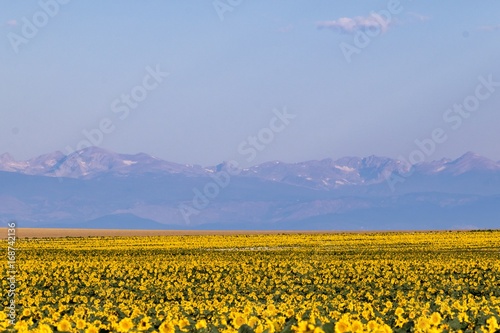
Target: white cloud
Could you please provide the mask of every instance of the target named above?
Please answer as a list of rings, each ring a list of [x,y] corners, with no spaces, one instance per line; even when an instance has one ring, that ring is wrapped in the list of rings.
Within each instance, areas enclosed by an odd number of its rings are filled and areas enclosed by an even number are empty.
[[[479,27],[478,30],[485,31],[495,31],[500,30],[500,24],[496,25],[487,25]]]
[[[279,28],[278,31],[282,33],[287,33],[292,31],[294,27],[290,24],[291,25],[284,26]]]
[[[387,20],[380,15],[376,13],[372,13],[366,17],[359,16],[351,18],[347,17],[343,17],[336,20],[325,21],[317,22],[316,26],[321,29],[321,28],[325,28],[334,30],[339,31],[343,33],[354,33],[358,31],[365,31],[371,29],[379,29],[383,32],[386,32],[391,24],[390,20]]]
[[[9,26],[13,27],[18,25],[18,21],[14,19],[12,19],[5,22],[6,27],[7,26]]]
[[[413,18],[417,20],[422,22],[429,21],[431,19],[430,16],[424,15],[414,12],[408,12],[409,15]]]

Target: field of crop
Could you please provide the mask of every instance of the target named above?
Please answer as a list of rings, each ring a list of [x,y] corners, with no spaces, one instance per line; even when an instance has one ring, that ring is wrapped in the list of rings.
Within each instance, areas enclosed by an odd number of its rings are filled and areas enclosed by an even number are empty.
[[[16,287],[17,297],[17,315],[15,328],[9,327],[5,312],[0,312],[0,331],[33,332],[178,332],[243,332],[247,333],[300,332],[499,332],[500,314],[500,231],[483,232],[374,233],[352,234],[299,234],[121,237],[91,237],[18,239]],[[7,290],[8,282],[2,278],[2,289]],[[3,295],[4,310],[8,303]],[[7,273],[4,265],[3,276]]]

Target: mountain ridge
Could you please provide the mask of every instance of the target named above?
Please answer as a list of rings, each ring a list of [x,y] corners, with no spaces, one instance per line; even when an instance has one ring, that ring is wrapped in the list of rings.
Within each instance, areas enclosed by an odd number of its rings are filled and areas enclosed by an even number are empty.
[[[294,163],[272,161],[241,169],[235,174],[231,172],[230,165],[224,162],[214,166],[184,165],[165,161],[146,154],[119,154],[94,147],[67,155],[57,152],[42,155],[26,161],[15,161],[8,153],[0,156],[0,219],[19,221],[19,225],[29,227],[69,227],[112,228],[127,227],[194,229],[328,229],[373,230],[390,228],[401,229],[439,229],[473,225],[479,228],[491,228],[500,226],[500,163],[469,152],[456,159],[442,159],[411,166],[395,159],[379,156],[331,158]],[[391,177],[396,177],[398,182],[389,187]]]
[[[372,155],[365,157],[344,157],[334,160],[329,158],[292,163],[288,163],[280,161],[269,161],[242,169],[240,175],[294,183],[302,179],[302,185],[313,179],[320,177],[314,186],[320,188],[334,188],[340,185],[377,183],[387,179],[392,173],[405,174],[413,167],[420,172],[434,174],[442,172],[457,175],[474,170],[489,170],[496,171],[500,170],[500,163],[486,158],[472,152],[467,152],[454,160],[448,159],[433,160],[411,166],[402,161],[386,157]],[[66,155],[59,151],[42,155],[23,161],[17,161],[8,153],[0,154],[0,171],[13,172],[32,175],[66,178],[91,178],[105,174],[126,175],[144,173],[174,174],[179,173],[198,176],[207,176],[211,173],[218,172],[225,162],[215,166],[202,167],[198,165],[181,164],[163,160],[144,153],[130,154],[122,154],[96,147],[90,147]],[[295,178],[286,180],[286,176]]]

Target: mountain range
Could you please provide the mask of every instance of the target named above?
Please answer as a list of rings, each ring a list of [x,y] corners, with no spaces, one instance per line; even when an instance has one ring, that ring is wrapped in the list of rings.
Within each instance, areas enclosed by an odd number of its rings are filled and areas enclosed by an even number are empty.
[[[67,155],[55,152],[24,161],[17,161],[7,153],[0,155],[0,219],[17,221],[20,227],[71,227],[142,229],[319,229],[323,230],[444,229],[498,228],[500,224],[500,163],[470,152],[454,160],[446,159],[421,163],[413,166],[399,160],[377,156],[314,160],[297,163],[269,162],[238,170],[229,162],[207,167],[172,163],[143,153],[132,155],[112,152],[96,147],[91,147]]]

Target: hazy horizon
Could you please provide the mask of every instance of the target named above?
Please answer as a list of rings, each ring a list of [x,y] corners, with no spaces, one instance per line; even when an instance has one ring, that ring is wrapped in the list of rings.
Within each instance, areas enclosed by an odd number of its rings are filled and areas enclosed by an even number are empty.
[[[373,156],[384,158],[390,158],[398,161],[398,157],[392,157],[388,156],[371,154],[364,156],[349,155],[337,157],[326,156],[322,158],[305,160],[288,161],[284,160],[271,160],[258,162],[251,164],[245,164],[244,158],[237,159],[236,162],[241,162],[242,166],[249,167],[272,162],[278,162],[290,164],[312,161],[318,161],[328,159],[332,159],[333,161],[344,158],[365,158]],[[424,163],[429,162],[438,161],[442,159],[455,160],[467,154],[472,153],[491,160],[495,162],[500,162],[490,157],[478,154],[472,151],[467,151],[452,157],[445,156],[433,159],[431,158],[425,160]],[[0,152],[0,156],[4,154],[8,154],[17,162],[23,162],[49,154],[59,152],[69,156],[60,150],[54,151],[48,152],[25,159],[19,159],[13,154],[9,152]],[[171,160],[164,160],[164,159],[154,155],[150,155],[150,156],[169,162],[188,165],[198,165],[202,167],[212,167],[225,162],[232,161],[229,159],[222,160],[214,164],[207,165],[188,163],[183,163]],[[124,153],[119,151],[115,151],[100,147],[92,146],[103,149],[111,153],[115,153],[121,155],[135,155],[142,154],[145,152],[136,152]],[[405,156],[403,156],[405,162],[407,161]]]
[[[120,153],[143,152],[165,160],[185,164],[212,165],[256,151],[250,165],[276,160],[287,162],[371,155],[408,158],[415,150],[422,150],[416,142],[434,141],[434,148],[424,155],[425,161],[459,157],[469,150],[496,161],[500,160],[500,152],[493,143],[499,141],[500,71],[496,63],[500,56],[500,20],[497,14],[500,4],[491,0],[479,3],[388,1],[333,3],[323,0],[313,6],[303,3],[235,1],[222,6],[216,1],[198,5],[157,1],[96,4],[57,0],[3,3],[0,15],[0,74],[0,152],[8,152],[20,161],[58,150],[66,154],[89,143]]]

